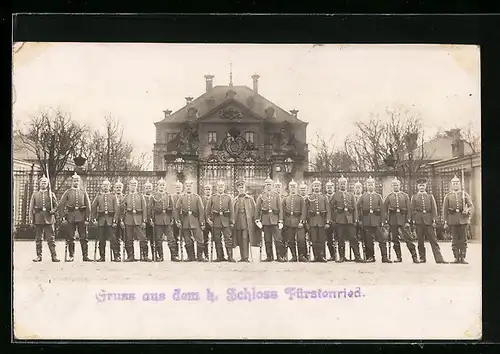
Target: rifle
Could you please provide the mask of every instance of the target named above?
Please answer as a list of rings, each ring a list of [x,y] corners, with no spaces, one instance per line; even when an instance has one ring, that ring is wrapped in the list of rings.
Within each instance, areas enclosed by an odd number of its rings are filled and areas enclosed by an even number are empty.
[[[209,262],[213,262],[213,247],[214,243],[213,236],[212,231],[213,233],[213,227],[211,232],[210,230],[210,237],[209,235],[210,244],[209,261]]]
[[[388,229],[388,259],[391,260],[391,254],[392,254],[391,250],[391,246],[392,232],[390,226]]]
[[[463,213],[466,214],[468,213],[468,207],[466,207],[465,189],[465,186],[464,181],[465,183],[464,176],[464,172],[463,165],[461,165],[461,176],[462,182],[461,180],[462,186],[462,197]]]

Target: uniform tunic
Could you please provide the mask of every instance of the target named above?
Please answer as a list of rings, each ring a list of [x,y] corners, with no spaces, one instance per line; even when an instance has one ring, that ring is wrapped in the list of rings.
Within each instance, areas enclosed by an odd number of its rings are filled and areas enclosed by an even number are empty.
[[[120,209],[117,198],[114,194],[108,192],[106,193],[102,193],[95,198],[92,204],[91,211],[92,211],[93,219],[96,219],[98,224],[98,237],[101,254],[101,256],[104,256],[105,243],[106,239],[110,240],[111,248],[116,250],[118,243],[113,228],[119,220]]]
[[[148,219],[147,219],[145,231],[146,231],[146,235],[147,239],[151,242],[153,242],[155,237],[154,234],[154,227],[150,224],[153,220],[152,207],[153,199],[153,195],[151,194],[145,194],[147,193],[143,194],[143,195],[146,202]]]
[[[89,220],[91,213],[91,204],[87,193],[83,190],[79,188],[71,188],[66,190],[61,199],[59,206],[60,215],[68,221],[69,230],[67,238],[71,245],[74,241],[75,230],[76,232],[77,228],[81,243],[87,243],[87,229],[84,222]]]
[[[141,194],[134,192],[135,193],[130,193],[124,196],[121,202],[122,217],[126,228],[125,237],[125,248],[132,247],[134,238],[136,238],[143,243],[148,241],[142,226],[148,219],[146,200]]]
[[[167,243],[170,249],[176,248],[176,243],[173,234],[172,226],[173,222],[173,211],[174,207],[172,198],[168,192],[161,193],[157,192],[153,196],[151,203],[150,214],[152,219],[155,226],[155,238],[156,242],[162,242],[162,236],[165,235],[167,239]]]
[[[55,215],[50,211],[56,211],[58,205],[56,197],[54,193],[51,193],[52,198],[50,199],[48,190],[41,190],[33,193],[30,201],[29,210],[29,218],[30,224],[35,224],[35,240],[37,255],[41,256],[42,250],[42,243],[44,236],[51,251],[51,252],[55,252],[55,238],[53,226],[55,222]]]
[[[175,218],[181,222],[182,234],[184,237],[186,247],[192,246],[193,242],[192,236],[197,243],[203,243],[203,234],[201,228],[204,223],[204,209],[202,200],[198,194],[192,193],[186,193],[178,198],[175,210]]]
[[[206,219],[211,221],[213,225],[212,228],[212,235],[216,244],[217,245],[221,243],[221,234],[223,234],[225,243],[228,248],[232,247],[232,236],[231,227],[235,222],[234,208],[231,196],[225,193],[219,194],[217,193],[210,197],[206,204],[205,213]]]
[[[264,237],[264,241],[266,244],[266,252],[272,252],[272,243],[273,239],[278,246],[282,246],[282,236],[278,228],[278,223],[283,221],[283,214],[281,202],[279,194],[273,191],[269,192],[265,191],[257,198],[256,205],[257,220],[260,220],[263,226]],[[267,256],[271,257],[271,253]]]
[[[306,203],[304,198],[296,194],[291,194],[284,198],[283,197],[282,206],[284,217],[284,228],[283,233],[285,241],[292,250],[295,250],[295,246],[296,242],[295,237],[297,237],[298,246],[300,255],[305,255],[305,248],[306,250],[304,225],[307,215]],[[299,223],[302,223],[302,227],[299,227]]]
[[[337,224],[336,229],[338,233],[339,245],[339,254],[341,259],[345,258],[345,242],[347,239],[356,257],[359,257],[359,245],[356,239],[356,234],[355,223],[357,216],[357,204],[354,195],[346,191],[338,190],[330,201],[331,209],[335,216],[334,222]]]
[[[463,213],[464,209],[464,198],[465,200],[465,206],[470,209],[471,213],[473,212],[474,206],[469,195],[467,193],[460,191],[451,192],[446,195],[443,202],[443,220],[449,225],[452,238],[452,250],[456,258],[458,258],[456,253],[459,251],[465,256],[467,245],[467,227],[469,223],[469,215]]]
[[[396,192],[392,191],[384,200],[384,210],[390,229],[391,240],[393,243],[396,254],[400,257],[401,255],[399,233],[401,232],[402,238],[413,257],[415,254],[415,246],[411,240],[410,231],[405,225],[410,222],[410,200],[408,195],[401,191]]]
[[[357,203],[357,209],[359,213],[358,220],[361,220],[364,233],[365,250],[367,258],[374,258],[374,240],[378,241],[380,250],[383,258],[387,257],[387,249],[386,242],[381,231],[380,227],[385,217],[382,197],[377,192],[365,192],[359,199]]]

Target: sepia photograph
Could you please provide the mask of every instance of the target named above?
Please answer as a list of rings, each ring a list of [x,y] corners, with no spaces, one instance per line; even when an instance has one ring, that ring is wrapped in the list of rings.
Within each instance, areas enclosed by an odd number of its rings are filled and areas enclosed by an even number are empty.
[[[191,339],[230,340],[470,340],[482,337],[481,101],[480,48],[474,45],[412,44],[241,44],[18,42],[12,46],[12,182],[13,336],[20,340],[187,340]]]

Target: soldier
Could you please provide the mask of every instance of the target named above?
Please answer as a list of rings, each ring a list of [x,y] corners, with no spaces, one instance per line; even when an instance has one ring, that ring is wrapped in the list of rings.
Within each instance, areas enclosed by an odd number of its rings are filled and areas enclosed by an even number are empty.
[[[308,189],[307,184],[304,183],[306,182],[302,182],[299,187],[299,195],[305,198],[308,196]]]
[[[286,242],[284,238],[282,229],[278,228],[277,235],[277,239],[282,241],[279,247],[280,247],[282,251],[282,257],[284,261],[288,261],[288,248]],[[274,191],[278,194],[280,205],[282,205],[282,202],[284,198],[284,196],[282,193],[282,183],[278,180],[276,180],[273,185],[273,187]]]
[[[418,241],[418,251],[421,264],[426,262],[425,236],[426,234],[431,246],[436,263],[442,264],[446,264],[441,254],[439,245],[437,241],[435,230],[435,221],[437,214],[437,208],[434,196],[426,192],[426,179],[417,179],[418,193],[412,196],[410,206],[411,213],[410,213],[412,222],[415,224]]]
[[[392,182],[392,187],[393,191],[385,198],[384,204],[384,208],[387,222],[390,227],[390,231],[391,239],[393,243],[393,247],[396,254],[396,263],[402,262],[401,246],[399,236],[399,231],[401,231],[402,238],[411,254],[414,263],[419,263],[416,251],[416,248],[410,237],[410,200],[408,195],[400,190],[400,182],[396,177]]]
[[[363,192],[362,184],[358,181],[357,181],[354,186],[354,194],[356,205],[361,197]],[[363,245],[364,245],[365,240],[364,239],[364,235],[362,226],[358,223],[356,225],[356,237],[358,241],[362,241]],[[365,252],[365,249],[363,249],[363,252]],[[366,253],[365,256],[366,258]]]
[[[88,252],[87,225],[88,227],[91,211],[91,207],[90,200],[87,193],[84,190],[80,189],[80,176],[75,172],[72,178],[72,188],[65,191],[61,198],[59,205],[59,211],[62,216],[63,224],[69,224],[69,230],[67,236],[67,240],[69,255],[68,262],[74,261],[75,245],[75,231],[78,230],[82,253],[82,257],[84,262],[92,261],[88,257]]]
[[[105,262],[105,258],[106,240],[109,239],[112,252],[117,256],[112,260],[120,263],[120,252],[115,230],[120,216],[120,207],[116,196],[110,193],[110,183],[106,178],[102,183],[102,193],[94,199],[91,209],[93,217],[93,223],[98,225],[97,232],[98,236],[100,257],[98,262]]]
[[[308,195],[308,187],[307,185],[304,181],[300,184],[299,189],[299,195],[305,200],[307,199]],[[307,222],[307,209],[306,212],[306,218],[304,221],[304,229],[306,241],[306,248],[307,250],[307,245],[310,241],[309,228],[309,226]],[[307,251],[307,257],[309,261],[309,251]]]
[[[185,186],[185,193],[178,198],[175,210],[175,218],[178,226],[182,233],[185,244],[186,252],[188,256],[187,261],[191,262],[196,260],[199,262],[204,262],[208,261],[203,257],[204,249],[203,230],[205,226],[205,218],[203,204],[202,200],[199,195],[193,192],[193,181],[186,181]],[[195,260],[195,255],[193,239],[197,243],[196,258]]]
[[[342,262],[346,261],[345,254],[345,241],[348,240],[355,257],[354,261],[361,263],[363,262],[360,256],[359,249],[359,245],[356,240],[355,231],[355,225],[357,222],[357,207],[354,195],[347,191],[347,179],[342,176],[338,179],[339,191],[336,192],[330,202],[330,208],[334,214],[339,243],[339,258],[338,262]]]
[[[455,259],[453,263],[469,264],[465,261],[467,246],[467,229],[474,207],[470,197],[465,191],[461,190],[461,183],[459,178],[456,175],[451,181],[451,192],[446,195],[443,202],[443,216],[445,229],[450,228],[452,239],[452,249]]]
[[[234,200],[233,206],[235,215],[235,224],[234,229],[235,233],[234,238],[234,247],[240,247],[240,252],[241,258],[239,262],[249,262],[249,246],[258,247],[261,241],[257,236],[254,225],[256,210],[255,200],[245,191],[245,182],[241,180],[236,183],[238,194]]]
[[[174,209],[174,216],[175,214],[175,209],[178,200],[182,194],[183,190],[183,185],[180,181],[176,181],[175,186],[175,192],[172,196],[172,198]],[[173,234],[176,245],[181,245],[181,241],[180,235],[181,237],[181,231],[178,227],[176,222],[174,222],[173,227]],[[178,248],[175,249],[177,249],[175,253],[177,256],[178,254]]]
[[[162,262],[164,261],[163,245],[163,235],[165,235],[167,239],[167,243],[171,254],[171,260],[175,262],[179,262],[177,244],[173,235],[173,228],[172,228],[174,221],[173,214],[174,206],[172,197],[166,190],[166,182],[162,177],[158,182],[157,187],[157,191],[153,196],[153,198],[150,211],[152,216],[151,217],[154,223],[155,229],[155,249],[157,253],[157,261]]]
[[[118,223],[118,228],[117,226],[115,235],[119,246],[118,250],[116,250],[112,249],[113,257],[113,259],[121,259],[120,245],[123,240],[124,243],[124,224],[122,223]],[[114,185],[114,193],[117,199],[118,204],[121,209],[121,204],[121,203],[124,197],[123,190],[123,183],[122,183],[119,178],[116,183]],[[121,210],[120,208],[119,214],[119,218],[121,219],[122,212]]]
[[[329,261],[336,261],[336,251],[334,241],[335,243],[334,237],[335,239],[334,230],[334,224],[333,224],[327,229],[326,230],[326,239],[327,245],[330,255]],[[334,194],[334,184],[333,184],[330,179],[325,185],[326,195],[328,202],[329,203]],[[332,220],[334,219],[334,215],[332,215]]]
[[[128,190],[128,194],[124,196],[121,203],[122,219],[121,223],[125,228],[125,249],[128,255],[124,262],[135,262],[134,239],[138,239],[140,243],[140,262],[151,262],[152,260],[148,258],[148,242],[145,233],[146,222],[148,221],[148,210],[145,198],[141,194],[137,193],[138,182],[134,178],[129,181]]]
[[[205,258],[209,259],[209,244],[210,242],[209,233],[211,233],[213,238],[213,234],[212,229],[210,225],[206,223],[206,219],[205,222],[205,227],[203,231],[204,249],[204,254]],[[204,188],[204,195],[202,198],[203,206],[205,211],[208,202],[212,195],[212,185],[208,184],[206,184]],[[205,213],[204,216],[205,218]]]
[[[325,253],[325,248],[326,234],[325,230],[330,228],[331,218],[331,213],[327,197],[321,193],[321,182],[316,179],[312,184],[312,193],[305,199],[310,238],[312,245],[315,262],[326,262]]]
[[[361,220],[361,225],[363,229],[365,237],[365,245],[367,262],[375,262],[374,239],[378,241],[382,259],[382,263],[393,263],[388,259],[386,242],[380,228],[385,218],[382,196],[375,192],[375,180],[371,177],[369,177],[366,182],[367,191],[362,195],[357,204],[358,216],[358,220]]]
[[[308,262],[307,255],[304,227],[304,223],[307,217],[306,210],[306,204],[305,199],[297,194],[297,184],[293,179],[289,184],[289,195],[282,200],[282,206],[284,217],[284,228],[283,233],[285,241],[292,253],[292,262],[296,262],[298,260],[301,262]],[[297,259],[296,241],[299,255]]]
[[[215,262],[225,262],[223,261],[235,262],[233,255],[232,229],[234,226],[235,220],[233,198],[229,195],[225,193],[225,184],[222,180],[217,183],[217,193],[210,197],[206,205],[205,212],[207,223],[210,225],[213,239],[215,243],[217,257]],[[228,259],[224,259],[224,252],[221,238],[221,234],[223,235],[227,253]]]
[[[33,262],[42,262],[42,243],[44,236],[49,248],[51,255],[52,262],[60,262],[57,256],[56,251],[54,229],[55,219],[55,215],[57,211],[57,200],[54,193],[49,193],[48,189],[47,189],[49,181],[47,177],[44,176],[39,180],[40,184],[40,189],[32,194],[29,207],[29,222],[35,230],[35,235],[36,257]]]
[[[153,260],[155,260],[157,253],[157,251],[155,255],[155,239],[154,224],[152,210],[153,197],[152,193],[153,187],[152,183],[148,179],[144,185],[144,199],[145,199],[148,212],[148,219],[146,223],[145,232],[146,230],[146,236],[149,243]],[[148,250],[146,247],[146,257],[148,257]]]
[[[263,230],[267,258],[263,262],[272,262],[274,258],[272,243],[274,238],[277,255],[277,260],[280,262],[284,262],[284,250],[282,238],[279,232],[283,227],[282,207],[281,204],[280,197],[276,192],[272,190],[273,182],[271,179],[265,179],[265,189],[257,199],[256,204],[256,218],[255,222],[258,227]]]

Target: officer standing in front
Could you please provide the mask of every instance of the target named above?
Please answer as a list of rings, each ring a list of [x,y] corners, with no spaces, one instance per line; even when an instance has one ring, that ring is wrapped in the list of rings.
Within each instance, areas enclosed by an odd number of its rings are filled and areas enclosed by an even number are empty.
[[[283,235],[286,243],[290,249],[292,256],[292,262],[300,261],[301,262],[308,262],[307,255],[304,227],[304,223],[306,219],[306,204],[305,199],[297,194],[297,184],[293,179],[289,184],[289,195],[283,198],[282,205],[284,216],[284,226]],[[297,253],[297,248],[298,250],[298,256]]]
[[[393,263],[388,258],[386,242],[380,228],[385,220],[382,196],[375,192],[375,180],[371,177],[369,177],[366,182],[367,191],[362,195],[357,204],[357,208],[361,222],[365,236],[365,245],[367,262],[375,262],[374,251],[374,238],[378,241],[382,259],[382,263]]]
[[[80,189],[80,176],[75,172],[72,178],[72,188],[65,191],[59,204],[59,211],[64,223],[69,225],[67,237],[68,248],[69,256],[67,261],[71,263],[74,259],[75,247],[75,231],[78,230],[82,253],[82,257],[84,262],[92,261],[88,257],[88,250],[87,227],[90,221],[91,205],[88,195],[84,190]]]
[[[444,264],[448,263],[443,259],[437,239],[435,231],[437,212],[437,206],[433,195],[427,193],[426,189],[427,183],[425,179],[417,179],[418,192],[412,196],[410,205],[411,207],[411,221],[415,224],[418,241],[418,251],[421,264],[426,262],[426,258],[425,237],[427,237],[430,243],[435,261],[440,264]]]
[[[276,192],[272,190],[273,186],[273,181],[270,179],[265,179],[265,189],[257,199],[256,204],[256,218],[255,222],[258,227],[264,231],[264,240],[267,258],[263,262],[271,262],[274,260],[273,247],[272,243],[274,238],[277,255],[277,260],[280,262],[284,262],[284,257],[283,243],[280,231],[283,227],[283,215],[280,197]]]
[[[225,184],[222,180],[217,183],[217,193],[211,196],[207,203],[205,211],[206,219],[211,228],[212,235],[216,250],[217,257],[215,262],[225,262],[223,261],[235,262],[233,255],[233,240],[232,229],[234,226],[235,220],[233,200],[230,195],[225,193]],[[221,235],[223,235],[228,259],[224,259],[224,252],[222,244]]]
[[[357,207],[354,195],[347,191],[347,180],[345,177],[341,176],[338,181],[339,189],[334,195],[330,202],[331,209],[335,216],[335,220],[336,228],[338,233],[339,245],[338,249],[339,253],[339,258],[338,262],[342,263],[346,261],[345,252],[345,242],[348,240],[355,257],[354,261],[360,263],[364,261],[360,258],[359,245],[356,239],[355,231],[355,226],[357,222]]]
[[[113,259],[121,259],[120,245],[123,241],[124,244],[124,238],[125,228],[123,223],[119,222],[117,226],[115,235],[119,246],[117,252],[116,250],[112,250],[113,255]],[[114,193],[117,199],[118,204],[120,209],[119,214],[121,218],[123,212],[121,209],[121,203],[124,197],[123,190],[123,183],[118,179],[114,186]],[[124,257],[125,259],[125,254]]]
[[[326,229],[330,228],[331,218],[331,211],[329,205],[328,198],[321,193],[321,182],[316,179],[312,184],[312,192],[305,201],[310,235],[314,257],[314,262],[326,262],[325,253]]]
[[[210,239],[209,234],[213,235],[212,229],[210,225],[205,221],[205,227],[203,231],[204,249],[204,254],[205,258],[209,259],[209,253]],[[204,194],[202,198],[203,206],[205,211],[207,204],[212,195],[212,185],[208,184],[206,184],[204,188]],[[202,217],[206,217],[205,213]]]
[[[205,226],[205,217],[202,199],[199,195],[193,192],[193,181],[186,181],[185,186],[185,193],[178,198],[175,209],[175,219],[184,239],[186,252],[188,256],[187,261],[191,262],[196,260],[199,262],[207,262],[206,258],[204,256],[204,249],[203,230]],[[196,258],[195,255],[194,242],[196,242]]]
[[[57,257],[56,250],[54,230],[55,216],[58,206],[56,197],[54,193],[49,193],[48,189],[47,189],[49,181],[47,177],[43,176],[39,181],[40,185],[40,189],[32,194],[29,206],[29,221],[35,230],[35,235],[36,257],[33,262],[42,262],[42,253],[43,247],[42,243],[44,236],[48,245],[53,263],[54,262],[60,262]]]
[[[115,230],[120,216],[120,207],[117,199],[115,195],[110,193],[110,183],[106,178],[102,183],[102,193],[96,196],[92,204],[91,210],[92,210],[94,224],[97,224],[97,238],[99,242],[99,252],[100,258],[96,261],[101,262],[105,262],[106,244],[108,238],[110,242],[110,247],[116,258],[111,261],[121,262],[119,246],[116,236]]]
[[[386,218],[390,228],[391,239],[393,243],[393,247],[396,254],[396,263],[402,262],[402,255],[399,234],[400,231],[403,240],[406,244],[409,251],[412,257],[413,263],[419,263],[415,246],[411,239],[410,232],[410,200],[408,195],[400,190],[401,183],[396,177],[392,182],[392,187],[393,191],[385,197],[384,207]]]
[[[456,175],[450,182],[451,188],[451,192],[446,195],[443,202],[443,212],[444,226],[447,230],[449,226],[452,237],[452,250],[455,258],[454,263],[468,264],[465,260],[467,247],[467,227],[470,222],[470,218],[473,212],[474,208],[471,198],[465,191],[461,191],[461,184],[460,180]]]
[[[257,232],[254,225],[256,210],[255,202],[252,196],[246,193],[244,180],[239,180],[236,184],[238,194],[234,200],[235,223],[234,230],[235,231],[234,238],[234,247],[238,247],[239,245],[241,258],[239,262],[249,262],[249,247],[258,247],[262,241],[260,237],[257,237]]]

